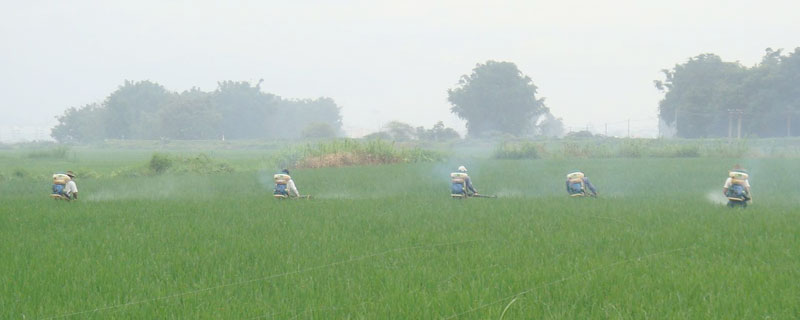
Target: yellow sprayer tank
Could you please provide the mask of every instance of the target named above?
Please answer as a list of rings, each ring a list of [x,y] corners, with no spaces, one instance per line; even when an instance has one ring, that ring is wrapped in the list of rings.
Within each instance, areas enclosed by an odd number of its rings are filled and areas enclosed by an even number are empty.
[[[583,177],[584,179],[584,174],[581,172],[572,172],[574,173],[569,173],[567,176],[567,178],[570,182],[575,181],[575,182],[582,181]]]
[[[60,185],[64,185],[72,179],[68,176],[69,175],[58,173],[53,175],[53,184]]]
[[[285,174],[275,174],[274,177],[273,177],[276,184],[287,184],[290,179],[291,181],[291,177],[289,175]]]
[[[454,183],[464,183],[464,182],[468,177],[469,176],[465,173],[461,172],[455,172],[450,174],[451,180]]]
[[[749,177],[747,173],[738,171],[730,171],[729,173],[729,177],[733,178],[731,179],[742,180],[747,180]]]
[[[731,179],[731,183],[733,184],[742,185],[746,185],[745,182],[749,177],[747,173],[739,171],[731,171],[729,172],[729,176]]]

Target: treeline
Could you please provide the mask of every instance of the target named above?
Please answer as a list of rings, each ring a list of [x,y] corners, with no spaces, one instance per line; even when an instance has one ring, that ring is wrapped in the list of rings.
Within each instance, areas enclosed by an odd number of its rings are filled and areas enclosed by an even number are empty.
[[[800,48],[796,48],[794,52],[784,55],[781,50],[767,49],[760,63],[751,67],[746,67],[737,62],[724,62],[719,56],[712,54],[705,54],[694,57],[670,70],[662,70],[667,78],[655,81],[655,86],[666,94],[660,102],[659,111],[661,120],[676,129],[677,136],[686,138],[723,137],[727,136],[732,128],[733,136],[737,134],[739,119],[741,115],[741,135],[751,137],[767,137],[796,136],[800,135],[800,75]],[[796,129],[792,129],[792,119],[797,120]]]
[[[51,136],[59,142],[88,142],[106,139],[179,139],[183,140],[206,139],[282,139],[335,137],[342,135],[340,109],[332,99],[326,98],[295,100],[282,98],[276,95],[262,92],[258,83],[254,86],[247,82],[226,81],[218,83],[217,89],[211,92],[205,92],[195,88],[179,93],[169,91],[159,84],[148,81],[127,81],[102,102],[69,109],[57,118],[59,123],[51,130]]]

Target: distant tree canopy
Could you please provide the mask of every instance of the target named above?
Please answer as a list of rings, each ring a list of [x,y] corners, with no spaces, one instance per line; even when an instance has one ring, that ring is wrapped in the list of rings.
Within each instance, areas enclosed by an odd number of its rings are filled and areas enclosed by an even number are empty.
[[[86,142],[105,139],[155,139],[159,138],[182,139],[287,139],[306,137],[338,136],[341,132],[341,118],[339,108],[333,100],[328,98],[297,100],[288,100],[272,94],[261,92],[259,85],[253,86],[247,82],[224,81],[218,83],[218,88],[212,92],[204,92],[196,88],[180,93],[170,92],[160,85],[149,81],[127,81],[108,96],[102,104],[91,104],[78,108],[70,108],[57,118],[59,123],[52,129],[51,136],[61,142]]]
[[[737,62],[724,62],[719,56],[712,54],[704,54],[689,59],[686,63],[677,65],[672,70],[663,70],[666,79],[655,81],[655,86],[666,94],[659,104],[660,119],[673,127],[677,119],[677,136],[688,138],[711,137],[723,137],[728,135],[729,110],[738,110],[742,112],[742,134],[748,136],[767,137],[786,136],[792,118],[800,120],[800,47],[793,52],[783,56],[781,50],[767,49],[765,55],[760,63],[752,67],[746,67]],[[790,131],[792,136],[800,136],[800,122],[796,129]]]
[[[537,88],[529,77],[522,74],[515,64],[510,62],[498,62],[489,60],[484,64],[479,64],[473,69],[471,74],[462,76],[457,87],[448,91],[448,99],[452,106],[451,111],[461,118],[467,121],[466,125],[470,136],[480,136],[488,133],[497,132],[519,135],[533,131],[531,127],[535,125],[535,120],[548,111],[544,104],[544,99],[536,99]]]
[[[409,141],[413,140],[434,141],[446,141],[460,139],[460,135],[452,128],[446,128],[442,121],[439,121],[429,129],[420,126],[415,128],[408,124],[397,121],[393,121],[385,124],[383,130],[366,135],[364,139],[378,139],[398,141]]]

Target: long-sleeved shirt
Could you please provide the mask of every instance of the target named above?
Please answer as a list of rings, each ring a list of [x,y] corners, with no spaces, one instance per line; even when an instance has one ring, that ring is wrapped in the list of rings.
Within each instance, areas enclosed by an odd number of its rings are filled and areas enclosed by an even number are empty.
[[[72,180],[71,180],[67,182],[63,190],[62,191],[63,194],[70,196],[78,192],[78,189],[75,182]]]
[[[287,183],[287,187],[288,191],[291,196],[295,196],[299,197],[300,196],[299,192],[296,187],[294,182],[290,179]]]

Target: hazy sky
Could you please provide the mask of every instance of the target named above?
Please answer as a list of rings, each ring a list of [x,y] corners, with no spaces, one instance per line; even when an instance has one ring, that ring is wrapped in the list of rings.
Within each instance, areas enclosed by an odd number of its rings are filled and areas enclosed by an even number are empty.
[[[463,122],[450,114],[445,90],[455,86],[460,76],[469,73],[476,63],[488,60],[511,61],[532,78],[551,111],[573,129],[587,127],[601,133],[609,122],[609,134],[625,134],[627,119],[632,119],[632,129],[636,135],[656,135],[656,106],[661,96],[651,82],[662,77],[660,71],[701,53],[716,53],[726,60],[752,65],[758,62],[767,47],[791,49],[800,46],[800,1],[720,1],[684,0],[660,1],[376,1],[138,1],[6,1],[0,14],[0,64],[3,73],[0,79],[0,126],[52,126],[65,108],[101,101],[126,79],[155,81],[176,92],[197,87],[211,92],[219,80],[265,80],[261,89],[288,98],[332,97],[341,107],[345,128],[354,136],[375,130],[387,121],[398,120],[428,127],[439,119],[463,132]]]

